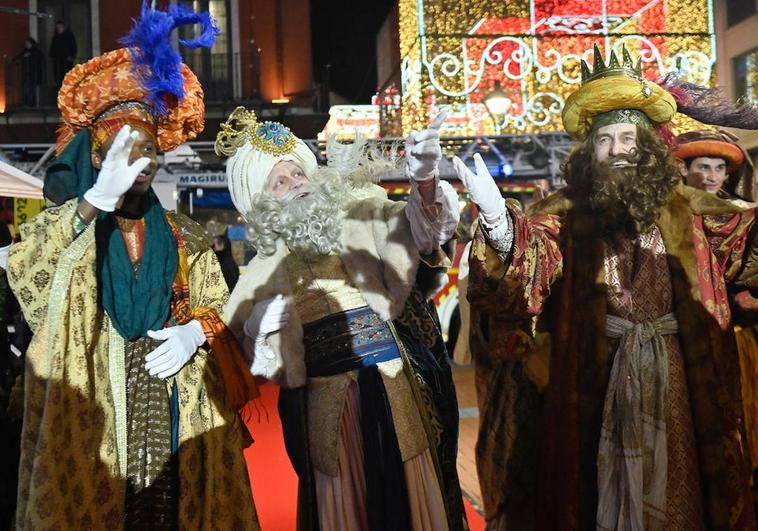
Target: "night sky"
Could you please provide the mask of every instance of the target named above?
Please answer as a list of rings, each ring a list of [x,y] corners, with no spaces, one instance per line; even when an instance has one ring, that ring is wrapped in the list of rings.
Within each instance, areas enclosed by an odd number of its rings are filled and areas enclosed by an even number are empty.
[[[311,0],[311,27],[314,79],[320,82],[327,64],[331,64],[330,83],[332,91],[343,96],[353,103],[368,104],[376,89],[376,75],[375,44],[376,34],[396,0]]]

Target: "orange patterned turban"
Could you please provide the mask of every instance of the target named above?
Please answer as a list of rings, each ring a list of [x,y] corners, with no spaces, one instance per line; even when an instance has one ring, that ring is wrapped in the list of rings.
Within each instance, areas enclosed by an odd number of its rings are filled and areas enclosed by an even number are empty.
[[[164,152],[196,137],[204,128],[204,107],[202,87],[194,74],[186,64],[181,65],[185,96],[179,100],[174,96],[165,96],[166,113],[162,116],[152,110],[148,102],[148,92],[139,81],[133,70],[132,54],[126,47],[103,54],[73,68],[65,77],[58,96],[58,106],[62,115],[63,122],[58,131],[55,153],[60,154],[80,129],[91,128],[93,140],[93,147],[101,145],[114,130],[126,123],[139,127],[153,134],[156,138],[158,150]]]

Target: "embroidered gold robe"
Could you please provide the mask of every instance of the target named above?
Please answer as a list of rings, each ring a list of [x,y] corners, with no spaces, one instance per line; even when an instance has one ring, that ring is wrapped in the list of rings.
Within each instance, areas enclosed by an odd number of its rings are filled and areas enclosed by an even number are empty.
[[[73,222],[78,201],[74,199],[59,207],[48,209],[21,227],[22,241],[11,249],[8,272],[10,284],[35,335],[27,351],[24,422],[18,496],[17,525],[18,529],[119,529],[123,527],[126,484],[127,424],[125,345],[97,300],[95,222],[75,238]],[[237,412],[224,406],[224,384],[212,353],[200,348],[185,366],[166,382],[167,394],[175,381],[179,390],[178,465],[178,522],[181,529],[259,529],[243,455],[243,431]],[[190,308],[208,308],[219,312],[229,296],[216,259],[199,226],[185,217],[167,213],[182,233],[187,253]]]

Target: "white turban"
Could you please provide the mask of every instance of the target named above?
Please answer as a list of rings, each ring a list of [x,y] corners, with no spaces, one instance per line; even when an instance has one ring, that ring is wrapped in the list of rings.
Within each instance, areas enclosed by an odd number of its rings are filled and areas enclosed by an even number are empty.
[[[310,148],[303,142],[298,139],[295,149],[291,152],[283,155],[274,155],[257,150],[248,142],[241,146],[233,156],[228,159],[226,171],[228,185],[231,197],[236,209],[245,217],[252,209],[253,201],[256,195],[264,191],[267,178],[274,166],[280,161],[290,161],[298,165],[308,177],[318,168],[317,160]]]
[[[274,166],[279,162],[290,161],[296,164],[302,169],[306,176],[310,176],[318,167],[317,159],[311,149],[284,126],[274,122],[258,122],[254,113],[239,106],[230,116],[217,137],[216,152],[220,155],[230,155],[226,167],[226,173],[229,191],[235,207],[246,218],[252,209],[255,197],[265,190],[267,178]]]

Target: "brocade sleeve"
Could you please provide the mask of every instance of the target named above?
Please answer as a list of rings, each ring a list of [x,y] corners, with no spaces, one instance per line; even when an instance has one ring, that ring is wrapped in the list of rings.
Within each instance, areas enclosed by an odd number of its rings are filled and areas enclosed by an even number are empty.
[[[60,256],[75,240],[74,222],[78,199],[72,199],[60,206],[44,210],[20,227],[21,241],[11,246],[8,259],[8,282],[18,300],[25,318],[33,332],[37,333],[47,315],[47,309],[52,284]]]
[[[469,275],[468,300],[476,311],[507,320],[519,321],[539,315],[553,283],[561,276],[563,263],[559,242],[561,223],[559,216],[542,214],[527,217],[515,201],[507,200],[506,204],[513,227],[513,244],[508,260],[503,261],[501,254],[488,240],[484,230],[480,227],[476,230],[469,259]]]
[[[732,317],[735,323],[747,326],[758,324],[758,226],[755,221],[756,212],[753,208],[736,215],[726,216],[704,216],[703,222],[707,241],[715,257],[720,263],[728,289],[730,302],[733,312]]]

